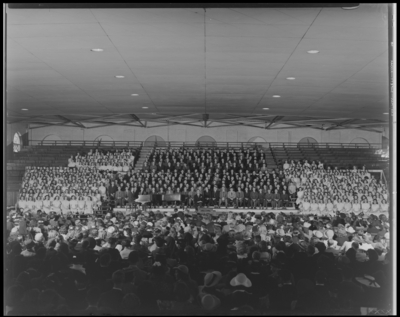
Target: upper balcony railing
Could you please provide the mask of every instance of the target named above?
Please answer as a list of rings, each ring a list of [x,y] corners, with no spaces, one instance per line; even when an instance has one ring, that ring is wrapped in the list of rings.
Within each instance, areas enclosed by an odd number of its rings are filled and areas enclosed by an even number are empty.
[[[68,147],[68,146],[93,148],[98,147],[115,147],[119,148],[124,147],[165,147],[186,147],[191,148],[195,147],[204,148],[212,148],[216,147],[221,148],[264,148],[313,148],[317,149],[330,148],[335,149],[339,148],[358,149],[382,149],[382,145],[379,143],[310,143],[279,142],[203,142],[191,141],[187,142],[175,141],[86,141],[64,140],[50,141],[44,140],[30,140],[30,145],[35,146],[61,146]]]

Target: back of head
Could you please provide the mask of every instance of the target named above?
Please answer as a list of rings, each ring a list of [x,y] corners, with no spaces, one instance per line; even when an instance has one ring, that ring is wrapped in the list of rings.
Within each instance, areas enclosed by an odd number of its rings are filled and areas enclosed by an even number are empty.
[[[311,256],[312,255],[315,253],[315,247],[312,245],[308,245],[307,250],[307,255]]]
[[[82,249],[84,249],[84,250],[89,248],[90,243],[88,239],[84,239],[86,240],[83,240],[82,245]]]
[[[136,295],[132,293],[129,293],[124,296],[124,297],[121,304],[122,308],[122,311],[127,314],[133,313],[132,312],[136,309],[137,309],[141,306],[141,302],[139,297]]]
[[[179,282],[175,284],[174,293],[175,298],[177,301],[184,302],[188,301],[190,298],[190,292],[187,286],[184,282]]]
[[[327,273],[325,271],[321,270],[320,270],[318,271],[317,271],[315,275],[315,279],[316,283],[321,284],[325,284],[327,280]]]
[[[236,307],[240,307],[244,306],[248,304],[250,298],[250,294],[244,291],[237,290],[232,293],[232,299],[235,304],[233,305]]]
[[[156,246],[160,248],[160,247],[164,246],[165,242],[165,240],[161,237],[156,237],[154,240],[156,244]]]
[[[322,242],[317,242],[315,246],[318,250],[320,254],[321,253],[324,252],[326,249],[326,247],[324,243]]]
[[[123,283],[125,278],[125,275],[123,271],[122,270],[118,270],[114,272],[112,276],[112,280],[114,284],[115,285],[119,285]]]
[[[260,252],[256,251],[255,250],[252,254],[252,259],[256,261],[260,261],[261,256]]]
[[[352,244],[352,248],[356,250],[360,249],[359,248],[359,243],[357,242],[353,242]]]
[[[110,254],[106,253],[105,253],[101,255],[99,259],[100,266],[103,266],[104,267],[109,265],[111,261],[111,257]]]
[[[50,289],[45,289],[47,290],[42,291],[40,295],[39,296],[39,304],[40,306],[45,308],[52,307],[56,307],[58,306],[60,297],[59,296],[54,290]]]
[[[351,280],[354,276],[354,271],[351,267],[347,266],[344,266],[342,269],[342,275],[345,280]]]
[[[40,291],[37,289],[31,289],[27,291],[26,291],[22,299],[22,303],[23,307],[29,308],[33,308],[37,306],[40,294]]]
[[[15,307],[19,305],[24,294],[24,289],[22,286],[18,285],[12,285],[14,286],[10,286],[7,290],[5,298],[5,304],[8,306]]]
[[[96,287],[93,287],[89,289],[86,294],[86,299],[89,305],[93,306],[97,306],[101,293],[101,292],[100,288]]]
[[[140,256],[138,251],[131,251],[128,256],[129,263],[132,265],[136,265],[139,261],[140,260]]]

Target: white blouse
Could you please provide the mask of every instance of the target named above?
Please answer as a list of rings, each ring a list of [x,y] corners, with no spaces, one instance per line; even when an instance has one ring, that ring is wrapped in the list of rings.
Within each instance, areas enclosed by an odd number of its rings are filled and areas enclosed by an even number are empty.
[[[365,211],[369,210],[371,206],[370,205],[369,203],[362,203],[361,206],[362,210]]]
[[[318,204],[316,203],[311,203],[311,210],[313,211],[317,211],[318,209]]]
[[[304,202],[303,201],[302,206],[304,210],[309,210],[310,208],[310,203],[308,202]]]
[[[371,205],[371,209],[373,212],[377,212],[380,208],[379,204],[373,204]]]
[[[344,203],[342,202],[338,203],[336,205],[337,210],[339,211],[343,210],[344,206]]]

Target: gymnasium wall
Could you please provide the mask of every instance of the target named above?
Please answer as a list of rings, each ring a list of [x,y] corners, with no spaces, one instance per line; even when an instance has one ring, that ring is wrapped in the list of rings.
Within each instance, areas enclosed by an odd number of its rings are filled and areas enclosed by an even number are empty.
[[[211,128],[206,128],[178,125],[172,125],[170,126],[155,128],[141,128],[122,126],[112,126],[89,129],[85,129],[70,127],[47,127],[30,130],[30,140],[40,141],[44,139],[51,140],[58,140],[93,141],[100,136],[103,140],[126,141],[145,141],[148,137],[156,135],[161,137],[166,141],[194,142],[203,136],[209,136],[213,138],[218,142],[248,142],[250,138],[259,137],[264,139],[268,142],[298,142],[305,137],[310,137],[315,139],[319,143],[350,143],[357,138],[361,138],[359,143],[381,143],[382,137],[382,133],[371,132],[353,129],[348,129],[327,131],[308,128],[285,129],[269,130],[244,126]],[[86,122],[85,125],[91,127]],[[38,142],[32,142],[33,145]]]

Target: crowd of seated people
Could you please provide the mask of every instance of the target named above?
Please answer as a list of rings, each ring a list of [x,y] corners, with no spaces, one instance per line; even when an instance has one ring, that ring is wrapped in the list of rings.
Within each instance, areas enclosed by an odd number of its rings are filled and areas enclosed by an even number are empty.
[[[321,213],[344,212],[348,213],[353,212],[357,213],[362,212],[366,214],[371,213],[388,213],[388,193],[386,185],[378,180],[369,172],[365,168],[357,169],[355,165],[352,169],[341,169],[328,167],[324,169],[323,163],[319,162],[317,166],[316,162],[309,163],[306,159],[303,163],[291,161],[290,165],[287,160],[283,166],[284,170],[285,179],[295,185],[297,189],[297,198],[296,202],[302,212]]]
[[[110,199],[114,207],[135,206],[139,195],[150,195],[149,207],[157,208],[169,205],[192,208],[221,206],[238,208],[265,209],[285,209],[289,205],[295,205],[301,212],[326,214],[337,211],[341,212],[388,213],[388,195],[386,186],[364,169],[351,169],[325,168],[322,162],[315,163],[286,161],[281,170],[270,170],[266,168],[265,153],[248,149],[238,153],[232,151],[183,149],[153,150],[146,160],[141,171],[122,173],[85,166],[65,168],[38,168],[28,169],[24,179],[18,204],[20,208],[28,208],[32,210],[43,209],[47,211],[52,207],[57,211],[84,211],[83,201],[88,202],[88,211],[92,209],[91,205],[101,206],[101,197]],[[180,200],[173,202],[163,201],[163,195],[180,194]]]
[[[328,216],[241,212],[199,214],[176,210],[172,212],[138,211],[126,213],[114,212],[96,217],[88,215],[77,218],[70,212],[66,214],[46,213],[39,210],[35,213],[13,211],[7,215],[7,240],[5,260],[5,316],[34,315],[129,315],[156,314],[162,312],[194,315],[202,312],[214,314],[328,314],[360,314],[360,309],[375,308],[390,310],[390,292],[392,280],[392,261],[388,218],[384,215],[361,215],[337,213]]]
[[[137,154],[135,149],[128,148],[128,149],[107,150],[103,150],[95,149],[94,152],[91,148],[88,153],[77,153],[76,157],[72,156],[68,159],[68,167],[95,167],[101,170],[114,172],[125,173],[129,170],[133,169],[135,163],[137,159]]]

